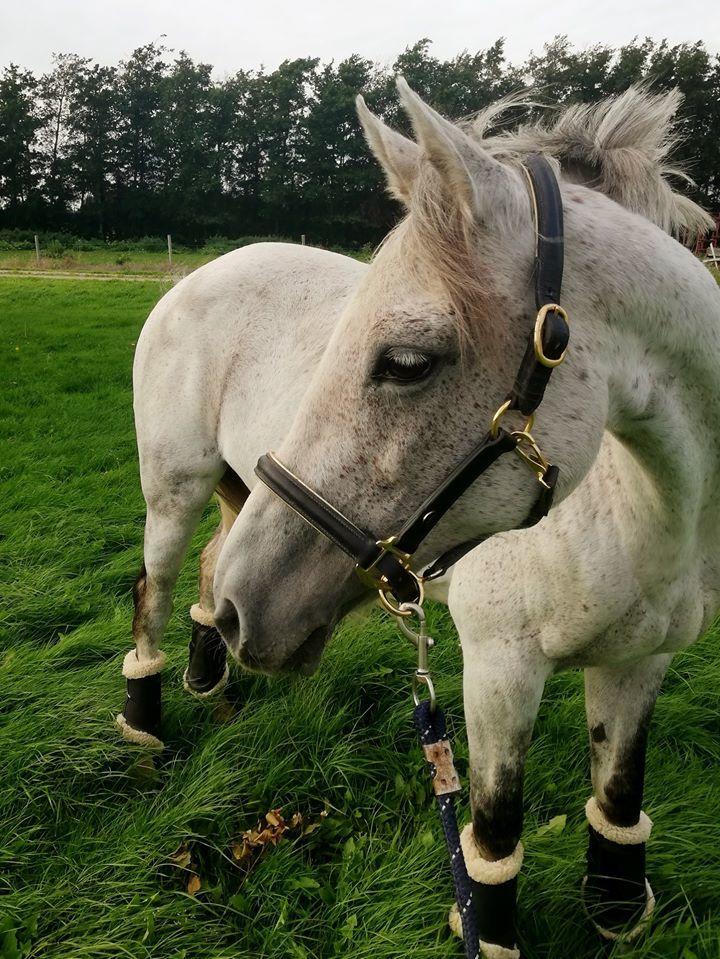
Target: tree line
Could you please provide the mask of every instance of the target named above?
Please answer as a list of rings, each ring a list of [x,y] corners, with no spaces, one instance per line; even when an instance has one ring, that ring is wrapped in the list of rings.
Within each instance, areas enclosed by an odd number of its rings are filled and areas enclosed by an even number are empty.
[[[113,239],[170,233],[190,244],[215,236],[308,234],[310,241],[354,245],[377,242],[398,212],[384,191],[381,175],[365,144],[355,114],[354,99],[358,91],[390,123],[406,131],[406,121],[398,106],[393,79],[400,72],[425,99],[451,118],[463,118],[507,93],[529,87],[544,103],[590,102],[644,80],[659,90],[678,86],[685,95],[681,140],[676,155],[695,179],[694,197],[715,210],[720,204],[720,59],[701,43],[672,45],[665,41],[637,40],[616,50],[600,45],[579,52],[560,36],[518,66],[507,61],[501,39],[485,50],[442,60],[433,55],[430,40],[419,40],[385,69],[357,55],[330,64],[311,57],[285,61],[276,70],[242,70],[223,79],[214,79],[212,66],[153,42],[139,48],[116,66],[104,66],[73,54],[55,55],[52,69],[41,77],[12,63],[0,73],[0,228],[70,232],[80,236]]]

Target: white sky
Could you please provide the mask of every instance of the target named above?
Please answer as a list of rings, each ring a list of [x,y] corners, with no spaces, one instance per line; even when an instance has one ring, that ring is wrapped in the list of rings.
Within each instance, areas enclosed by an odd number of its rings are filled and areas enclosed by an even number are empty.
[[[615,47],[636,37],[668,38],[672,43],[702,39],[713,53],[720,53],[720,17],[715,0],[549,0],[506,0],[492,3],[482,0],[296,0],[115,0],[0,0],[0,68],[12,61],[41,73],[49,67],[52,52],[73,52],[112,64],[127,56],[133,48],[166,34],[165,44],[215,66],[219,77],[243,68],[274,67],[284,59],[308,55],[335,60],[355,52],[386,65],[408,45],[427,35],[434,41],[433,52],[442,59],[464,50],[482,50],[503,35],[509,59],[517,62],[562,32],[580,49],[601,42]]]

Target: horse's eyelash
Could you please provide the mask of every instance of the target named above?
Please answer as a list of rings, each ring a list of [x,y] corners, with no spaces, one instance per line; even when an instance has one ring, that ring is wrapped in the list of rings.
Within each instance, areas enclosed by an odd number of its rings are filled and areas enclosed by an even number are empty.
[[[427,356],[420,352],[408,348],[392,347],[385,354],[387,358],[392,360],[400,365],[411,367],[423,363],[427,361]]]

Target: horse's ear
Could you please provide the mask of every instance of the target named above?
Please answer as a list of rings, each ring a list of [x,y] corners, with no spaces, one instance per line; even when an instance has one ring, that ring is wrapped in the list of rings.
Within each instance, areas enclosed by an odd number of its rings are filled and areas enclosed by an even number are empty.
[[[393,130],[368,109],[363,97],[359,95],[356,100],[357,112],[369,146],[385,172],[390,193],[397,199],[406,204],[409,202],[412,187],[417,175],[420,150],[414,142]]]
[[[409,86],[403,77],[397,77],[397,86],[401,102],[410,118],[422,158],[428,160],[438,172],[450,195],[458,200],[478,220],[485,223],[507,223],[517,213],[518,201],[527,203],[521,181],[515,171],[497,161],[460,127],[446,119],[422,100]]]

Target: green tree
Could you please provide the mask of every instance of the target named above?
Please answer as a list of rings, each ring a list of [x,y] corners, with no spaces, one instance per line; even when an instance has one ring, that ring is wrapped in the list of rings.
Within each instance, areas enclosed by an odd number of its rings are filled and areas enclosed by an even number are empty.
[[[157,130],[162,121],[161,112],[164,79],[168,67],[162,58],[166,51],[163,46],[152,43],[135,50],[127,61],[121,62],[118,78],[119,106],[119,124],[117,142],[118,163],[122,169],[125,181],[136,190],[145,191],[157,185],[159,180]]]
[[[303,58],[284,62],[274,71],[261,77],[263,108],[261,115],[260,138],[263,146],[265,166],[262,188],[266,228],[275,234],[296,233],[301,225],[303,205],[301,194],[307,180],[305,162],[308,134],[307,122],[312,102],[317,58]]]
[[[0,74],[0,204],[5,222],[21,225],[23,221],[23,206],[27,207],[39,195],[39,182],[36,143],[36,135],[43,122],[39,114],[35,95],[37,83],[31,72],[21,70],[16,64],[11,64]]]
[[[161,233],[167,228],[187,236],[195,232],[202,238],[212,224],[212,213],[207,203],[221,191],[221,185],[218,181],[216,168],[210,162],[210,132],[213,92],[212,67],[208,64],[196,62],[182,50],[164,78],[156,128],[157,157],[159,176],[159,199],[165,220]]]
[[[91,66],[83,65],[75,74],[71,91],[72,109],[68,121],[68,136],[67,159],[71,167],[76,202],[78,206],[77,219],[87,228],[103,237],[114,225],[112,218],[114,194],[119,174],[117,159],[117,133],[119,117],[119,95],[116,69],[95,64]]]
[[[542,56],[531,53],[525,66],[525,71],[531,84],[547,103],[558,104],[575,101],[592,102],[601,98],[606,91],[608,75],[613,59],[613,51],[605,46],[597,45],[580,52],[573,51],[567,36],[557,36],[550,43],[546,44]]]
[[[164,60],[165,48],[160,44],[151,43],[136,49],[126,61],[121,62],[117,80],[118,93],[117,106],[118,125],[114,147],[116,158],[115,205],[114,221],[123,231],[138,235],[157,232],[162,216],[158,197],[161,149],[158,136],[162,126],[162,110],[163,88],[168,67]]]
[[[720,198],[718,168],[720,129],[720,101],[718,94],[720,75],[720,56],[711,57],[701,42],[669,46],[665,40],[651,51],[646,75],[656,89],[678,87],[684,96],[681,131],[682,138],[674,154],[681,164],[695,179],[698,185],[697,197],[708,204],[717,203]]]
[[[648,60],[655,46],[651,39],[647,38],[641,42],[635,41],[620,48],[617,52],[609,70],[606,89],[608,93],[618,93],[624,91],[631,85],[643,81],[646,75]]]
[[[42,127],[39,132],[38,144],[42,159],[43,179],[43,190],[48,203],[48,212],[52,226],[62,226],[74,199],[71,164],[68,157],[68,148],[74,91],[80,87],[82,73],[89,67],[90,61],[71,54],[58,54],[53,57],[53,69],[41,77],[38,87],[40,113],[42,118]]]
[[[389,226],[388,205],[383,196],[383,180],[377,164],[371,158],[358,122],[355,103],[358,92],[371,86],[375,78],[373,64],[355,54],[338,64],[328,64],[319,71],[314,84],[314,95],[307,118],[307,137],[304,145],[303,162],[305,180],[303,192],[305,222],[303,231],[313,236],[324,235],[339,243],[349,240],[356,242],[366,241],[374,229],[379,234]]]
[[[466,50],[446,60],[435,56],[428,37],[406,47],[388,71],[357,55],[324,65],[311,56],[285,61],[276,70],[242,71],[221,81],[213,78],[212,66],[166,49],[160,41],[140,46],[116,68],[100,66],[71,53],[55,56],[52,70],[39,80],[13,64],[0,73],[0,221],[5,225],[61,228],[83,233],[125,236],[171,232],[180,240],[199,241],[211,234],[308,234],[312,242],[372,244],[381,238],[400,211],[384,190],[382,176],[363,139],[355,111],[355,95],[362,90],[371,107],[399,130],[409,132],[408,118],[399,106],[394,77],[400,73],[435,107],[454,120],[466,117],[505,94],[528,88],[548,105],[593,101],[642,81],[660,90],[678,86],[685,95],[677,157],[698,179],[697,197],[712,208],[720,205],[720,57],[710,54],[702,42],[672,45],[666,41],[634,40],[615,51],[601,44],[579,51],[560,35],[520,65],[507,63],[502,38],[484,50]],[[500,122],[515,122],[511,113]]]

